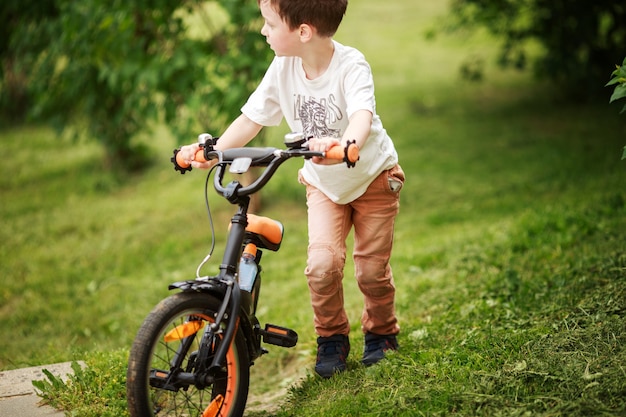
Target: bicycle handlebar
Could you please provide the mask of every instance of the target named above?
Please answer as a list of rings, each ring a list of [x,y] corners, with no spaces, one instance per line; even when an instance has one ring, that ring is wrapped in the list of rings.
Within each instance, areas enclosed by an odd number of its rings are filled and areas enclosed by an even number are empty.
[[[290,153],[290,157],[295,156],[302,156],[306,158],[317,157],[342,161],[346,162],[349,168],[354,166],[359,158],[359,147],[353,142],[349,142],[346,146],[336,145],[324,152],[309,151],[306,147],[293,149],[279,150],[278,148],[262,147],[250,147],[234,148],[223,151],[219,151],[203,147],[198,150],[194,156],[194,161],[201,162],[206,162],[209,160],[217,159],[221,162],[229,164],[238,158],[251,158],[252,162],[251,166],[266,166],[265,162],[269,163],[271,160],[271,156],[278,152],[285,152]],[[181,158],[177,148],[174,152],[172,160],[177,170],[182,174],[191,169],[189,164]]]
[[[249,147],[233,148],[221,151],[213,148],[214,143],[201,146],[194,156],[194,161],[205,162],[217,159],[217,170],[213,180],[216,191],[232,203],[236,203],[240,198],[250,195],[260,190],[269,180],[281,164],[292,157],[302,157],[307,158],[318,157],[344,161],[349,168],[354,166],[359,158],[359,149],[354,140],[347,143],[344,148],[340,145],[335,145],[325,152],[309,151],[305,143],[285,149],[280,149],[272,147]],[[235,180],[226,186],[222,183],[225,172],[225,167],[242,158],[248,158],[246,169],[250,166],[261,166],[266,167],[257,179],[245,187]],[[192,169],[190,165],[181,159],[178,148],[171,159],[176,170],[184,174]]]

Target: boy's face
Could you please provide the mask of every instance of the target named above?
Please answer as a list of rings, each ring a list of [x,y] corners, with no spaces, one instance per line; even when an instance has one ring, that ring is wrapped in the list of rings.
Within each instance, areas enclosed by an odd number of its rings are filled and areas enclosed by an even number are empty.
[[[261,14],[264,19],[264,25],[261,30],[261,34],[266,37],[268,43],[277,56],[296,56],[300,45],[299,33],[298,29],[292,31],[285,21],[281,18],[277,12],[270,4],[268,0],[262,0],[260,3]]]

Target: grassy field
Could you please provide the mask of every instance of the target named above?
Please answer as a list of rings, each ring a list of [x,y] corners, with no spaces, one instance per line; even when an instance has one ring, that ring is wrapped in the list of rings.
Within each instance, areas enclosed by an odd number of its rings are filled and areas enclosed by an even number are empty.
[[[251,416],[388,416],[411,415],[557,416],[626,415],[626,162],[619,160],[626,141],[626,119],[606,103],[574,103],[561,98],[559,92],[524,75],[488,67],[486,82],[471,85],[458,77],[458,65],[466,54],[493,56],[494,44],[483,36],[469,39],[441,38],[427,43],[422,35],[445,6],[427,1],[384,3],[364,0],[352,4],[337,40],[360,48],[370,60],[377,83],[378,109],[397,146],[407,178],[397,225],[393,263],[398,291],[397,306],[402,328],[399,351],[381,365],[366,369],[359,366],[362,343],[358,322],[362,300],[347,268],[346,303],[352,324],[350,371],[328,381],[311,376],[316,344],[304,275],[306,240],[304,195],[295,178],[299,163],[287,164],[263,193],[263,214],[280,219],[286,226],[285,242],[279,252],[265,255],[260,320],[293,327],[301,337],[296,349],[274,348],[252,368]],[[120,179],[103,169],[98,146],[59,139],[43,127],[16,127],[0,131],[0,146],[5,156],[0,177],[0,277],[0,366],[2,370],[66,360],[86,360],[90,367],[69,384],[52,387],[55,404],[82,416],[123,415],[125,359],[134,334],[147,312],[166,294],[169,282],[190,278],[209,247],[210,237],[203,202],[204,173],[176,174],[168,162],[175,141],[162,129],[149,138],[156,163],[143,175]],[[219,248],[231,210],[215,197],[213,204]],[[285,128],[272,129],[270,136],[278,144]]]

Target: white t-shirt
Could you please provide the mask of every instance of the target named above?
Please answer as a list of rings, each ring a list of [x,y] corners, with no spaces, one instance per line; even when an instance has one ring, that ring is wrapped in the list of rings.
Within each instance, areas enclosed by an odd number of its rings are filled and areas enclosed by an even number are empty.
[[[313,80],[308,80],[303,69],[301,57],[275,57],[258,87],[241,110],[251,120],[263,126],[276,126],[285,118],[291,131],[319,137],[328,136],[341,139],[352,114],[359,110],[368,110],[374,115],[369,137],[360,151],[360,159],[352,169],[345,164],[321,165],[306,159],[301,173],[305,181],[319,189],[335,203],[346,204],[362,195],[373,180],[383,171],[397,165],[398,157],[392,141],[383,127],[376,110],[373,79],[370,66],[359,51],[334,41],[335,50],[330,65],[323,75]]]

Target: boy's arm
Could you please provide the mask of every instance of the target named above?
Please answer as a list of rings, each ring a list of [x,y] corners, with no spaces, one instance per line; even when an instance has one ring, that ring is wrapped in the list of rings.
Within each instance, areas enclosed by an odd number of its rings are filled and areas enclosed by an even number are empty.
[[[348,126],[345,131],[342,138],[342,145],[345,145],[349,141],[356,141],[356,145],[361,149],[370,135],[373,117],[372,113],[368,110],[358,110],[350,117]]]
[[[350,117],[348,125],[341,140],[329,137],[317,138],[310,139],[308,143],[309,149],[315,151],[324,152],[333,146],[340,144],[343,146],[349,141],[355,141],[359,149],[363,147],[370,134],[373,115],[369,110],[358,110]],[[320,164],[331,164],[340,163],[341,161],[313,157],[313,162]]]
[[[216,149],[221,150],[242,147],[248,143],[259,133],[263,126],[258,124],[243,114],[236,118],[220,137],[215,147]]]
[[[243,114],[236,118],[218,140],[215,148],[219,150],[223,150],[232,148],[243,147],[255,137],[261,130],[262,126],[253,121]],[[202,163],[193,160],[196,153],[199,148],[199,144],[189,144],[181,147],[180,153],[185,161],[195,168],[209,169],[214,163],[210,161]]]

